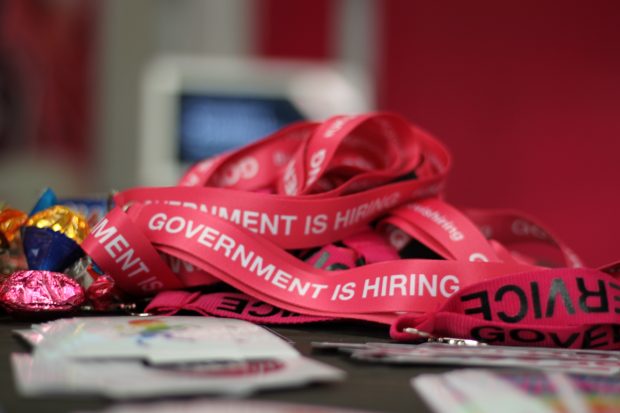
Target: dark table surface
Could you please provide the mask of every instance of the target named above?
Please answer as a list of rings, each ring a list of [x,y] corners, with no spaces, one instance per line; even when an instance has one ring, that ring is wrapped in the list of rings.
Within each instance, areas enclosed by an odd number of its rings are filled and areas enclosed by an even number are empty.
[[[410,385],[410,379],[418,374],[427,373],[439,373],[449,370],[445,367],[427,367],[393,366],[360,362],[350,360],[347,355],[334,352],[324,352],[313,350],[310,343],[314,341],[358,342],[377,341],[388,341],[388,328],[366,324],[346,323],[333,323],[273,328],[276,332],[292,340],[300,352],[315,359],[344,370],[348,373],[346,380],[339,383],[319,384],[297,389],[289,389],[256,394],[249,400],[274,401],[362,409],[378,412],[431,412]],[[59,413],[83,410],[99,410],[114,403],[109,400],[93,397],[69,397],[65,396],[33,398],[24,398],[17,393],[13,379],[9,358],[10,353],[28,351],[27,347],[17,340],[12,334],[12,330],[20,328],[28,328],[31,323],[14,321],[8,318],[0,319],[0,407],[4,413]]]

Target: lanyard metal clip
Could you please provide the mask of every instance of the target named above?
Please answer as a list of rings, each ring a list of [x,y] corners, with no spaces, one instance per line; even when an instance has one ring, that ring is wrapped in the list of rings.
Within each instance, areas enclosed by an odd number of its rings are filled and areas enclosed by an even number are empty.
[[[406,333],[426,339],[426,343],[433,343],[446,344],[456,346],[487,346],[487,344],[473,339],[469,339],[448,337],[436,337],[429,333],[412,327],[405,327],[402,331]]]

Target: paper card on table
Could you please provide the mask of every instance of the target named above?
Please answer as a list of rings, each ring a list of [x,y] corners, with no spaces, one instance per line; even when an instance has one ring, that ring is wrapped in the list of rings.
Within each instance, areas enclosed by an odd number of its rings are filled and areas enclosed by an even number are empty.
[[[249,401],[194,400],[179,400],[167,402],[117,405],[96,413],[176,413],[180,412],[187,413],[202,413],[206,412],[213,413],[323,413],[372,413],[367,411],[354,410],[331,407],[273,402]],[[94,413],[96,412],[75,412],[78,413]]]
[[[507,383],[503,383],[495,377],[494,382],[485,376],[486,371],[476,371],[474,375],[466,378],[467,382],[462,382],[465,378],[459,375],[460,371],[443,374],[427,374],[416,377],[411,380],[412,386],[435,412],[440,413],[460,412],[465,413],[495,413],[499,411],[509,413],[557,413],[540,400],[512,387]]]
[[[243,396],[262,390],[298,387],[315,382],[330,382],[343,380],[345,372],[303,357],[290,358],[279,360],[253,360],[226,362],[177,364],[162,366],[147,365],[137,360],[65,360],[62,369],[53,360],[36,358],[24,353],[14,353],[11,358],[17,386],[22,395],[35,396],[58,394],[97,394],[116,399],[122,399],[209,394]]]
[[[454,394],[459,394],[463,400],[468,400],[468,406],[475,405],[481,413],[493,413],[497,411],[517,413],[608,413],[620,411],[620,377],[610,376],[574,375],[555,372],[466,369],[435,375],[422,375],[412,379],[412,385],[435,411],[443,413],[449,405],[449,397],[438,397],[438,392],[444,387],[450,388]]]
[[[481,412],[480,408],[462,392],[450,385],[445,378],[439,375],[429,375],[417,376],[411,383],[414,388],[431,408],[438,413],[477,413]]]
[[[35,348],[44,338],[43,334],[33,330],[29,329],[21,329],[19,330],[13,330],[13,334],[18,337],[30,346]]]
[[[43,336],[35,349],[35,356],[78,358],[140,358],[153,363],[167,363],[196,361],[258,359],[299,357],[298,352],[285,341],[257,325],[240,320],[202,317],[98,317],[66,319],[61,321],[34,326],[33,331]]]
[[[352,357],[361,360],[377,362],[401,364],[434,364],[529,368],[574,373],[609,375],[617,374],[620,370],[620,353],[609,351],[575,350],[561,349],[533,348],[490,346],[462,347],[443,344],[428,343],[419,345],[381,346],[370,346],[365,349],[356,350],[352,352]]]
[[[569,413],[578,413],[591,412],[604,413],[620,412],[620,376],[602,376],[566,374],[553,372],[549,373],[520,371],[521,372],[505,372],[497,371],[496,376],[531,395],[539,397],[558,411]]]
[[[361,350],[375,348],[381,348],[402,347],[409,348],[416,345],[397,343],[375,342],[358,343],[348,342],[343,342],[324,341],[320,342],[312,342],[311,345],[313,349],[320,350],[336,350],[346,352],[351,352],[357,350]]]

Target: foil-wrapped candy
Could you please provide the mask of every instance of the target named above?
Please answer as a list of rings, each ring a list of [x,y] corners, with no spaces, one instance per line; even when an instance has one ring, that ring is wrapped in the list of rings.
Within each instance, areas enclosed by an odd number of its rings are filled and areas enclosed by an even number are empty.
[[[27,220],[24,226],[23,244],[29,268],[34,269],[53,271],[62,271],[82,256],[83,252],[79,245],[89,233],[89,227],[86,219],[79,214],[64,206],[56,205],[36,213]]]
[[[115,288],[115,283],[113,278],[106,274],[96,277],[86,290],[86,294],[89,302],[92,303],[93,308],[98,311],[109,311],[119,305],[118,294]]]
[[[114,279],[108,275],[96,269],[89,256],[85,256],[78,260],[63,272],[77,282],[85,289],[87,301],[90,303],[90,309],[97,311],[115,311],[122,303],[121,296],[119,292],[115,287]]]
[[[28,216],[24,212],[11,208],[5,208],[0,211],[0,240],[9,244],[15,241],[19,236],[19,230],[26,221]]]
[[[21,211],[7,207],[3,207],[0,211],[0,274],[9,274],[17,270],[26,269],[26,263],[22,247],[20,230],[27,219],[27,215]]]
[[[16,271],[4,281],[0,290],[0,302],[9,312],[24,315],[47,313],[63,313],[77,309],[85,300],[85,293],[83,288],[75,281],[61,273],[37,270]]]
[[[80,214],[65,206],[60,205],[56,205],[38,212],[33,215],[26,221],[25,226],[43,229],[47,228],[60,233],[71,239],[80,245],[88,234],[90,230],[87,220]]]

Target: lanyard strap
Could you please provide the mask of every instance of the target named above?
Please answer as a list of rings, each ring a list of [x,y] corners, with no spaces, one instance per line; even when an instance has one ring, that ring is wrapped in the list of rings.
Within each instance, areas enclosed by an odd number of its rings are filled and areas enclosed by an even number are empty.
[[[442,335],[482,336],[474,327],[508,328],[504,323],[545,332],[574,322],[582,337],[591,326],[612,326],[620,322],[612,304],[618,302],[611,276],[598,271],[581,269],[581,262],[569,248],[533,219],[512,211],[458,210],[439,199],[451,161],[447,151],[437,140],[393,114],[379,113],[348,117],[338,116],[321,123],[304,122],[287,128],[251,145],[192,166],[178,187],[129,189],[114,197],[118,206],[95,227],[82,246],[100,267],[113,276],[121,289],[138,296],[162,292],[148,307],[170,313],[183,308],[205,314],[237,316],[260,322],[313,322],[339,317],[391,324],[394,339],[415,339],[411,329]],[[567,268],[553,271],[543,266],[545,259],[534,258],[514,248],[523,242],[537,243],[553,250]],[[222,281],[243,293],[199,294],[175,291],[183,287],[213,284]],[[480,314],[459,304],[473,287],[487,290]],[[542,345],[587,345],[570,335],[538,340]],[[608,302],[607,312],[580,310],[596,308],[595,300]],[[505,332],[507,345],[520,342]],[[555,311],[560,300],[568,311]],[[410,254],[412,247],[424,255]]]

